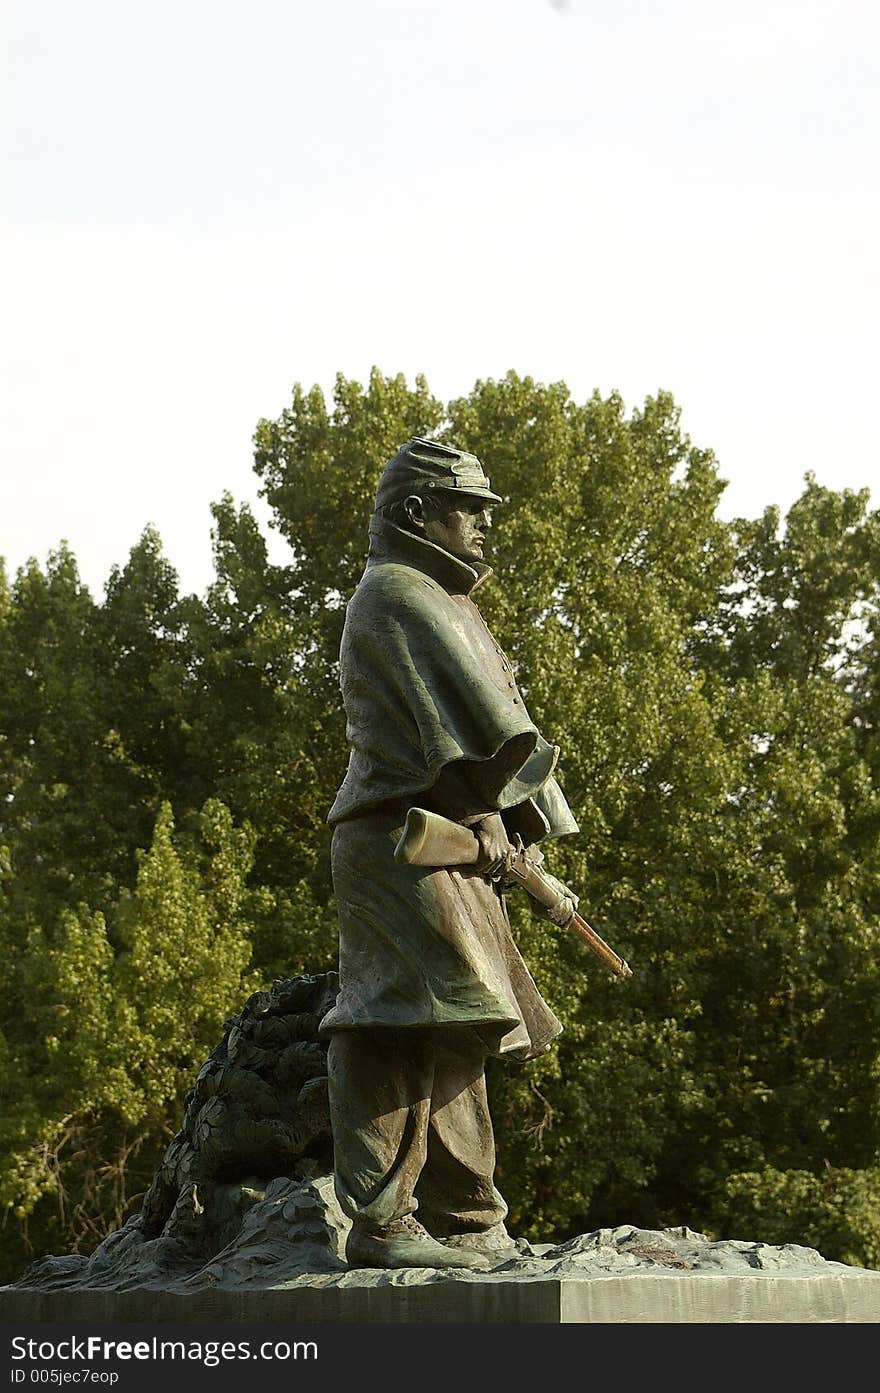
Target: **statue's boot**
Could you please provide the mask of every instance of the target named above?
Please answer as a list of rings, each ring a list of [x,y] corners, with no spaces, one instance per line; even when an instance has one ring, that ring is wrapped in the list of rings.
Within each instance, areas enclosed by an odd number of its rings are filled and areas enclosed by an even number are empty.
[[[381,1227],[356,1219],[346,1241],[346,1259],[351,1267],[382,1268],[478,1268],[484,1270],[490,1265],[485,1255],[464,1246],[448,1246],[432,1237],[411,1214]]]
[[[516,1255],[518,1251],[515,1241],[509,1235],[503,1223],[499,1223],[487,1230],[443,1235],[442,1243],[450,1249],[464,1249],[482,1254],[486,1258],[496,1263],[502,1262]]]

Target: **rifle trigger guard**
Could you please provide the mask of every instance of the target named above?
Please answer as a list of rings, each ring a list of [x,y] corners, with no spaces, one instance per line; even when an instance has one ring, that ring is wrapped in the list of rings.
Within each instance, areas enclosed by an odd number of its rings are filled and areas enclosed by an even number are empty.
[[[502,865],[492,878],[492,882],[507,885],[514,883],[511,879],[512,870],[516,864],[525,854],[525,847],[520,834],[516,833],[510,849],[506,854]]]

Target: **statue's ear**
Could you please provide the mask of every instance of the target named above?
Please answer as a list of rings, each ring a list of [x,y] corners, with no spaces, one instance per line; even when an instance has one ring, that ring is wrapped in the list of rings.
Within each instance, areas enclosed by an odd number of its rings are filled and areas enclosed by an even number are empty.
[[[425,526],[423,499],[417,495],[410,495],[404,501],[404,510],[410,524],[414,530],[423,531]]]

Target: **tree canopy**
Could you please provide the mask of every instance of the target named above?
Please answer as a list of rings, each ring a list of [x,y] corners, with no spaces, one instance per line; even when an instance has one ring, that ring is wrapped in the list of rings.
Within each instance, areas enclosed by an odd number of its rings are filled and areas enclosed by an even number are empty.
[[[97,601],[86,591],[67,547],[0,582],[0,958],[4,989],[0,1039],[0,1185],[10,1277],[29,1254],[95,1245],[142,1193],[181,1112],[183,1095],[230,1014],[256,984],[335,965],[336,943],[326,815],[348,759],[336,664],[345,604],[362,571],[375,484],[384,461],[412,434],[434,435],[478,454],[501,497],[489,543],[495,579],[479,593],[487,621],[513,659],[533,719],[562,752],[559,775],[581,832],[547,850],[549,867],[580,893],[582,912],[635,969],[630,982],[613,980],[577,940],[510,899],[515,929],[538,984],[566,1027],[557,1047],[536,1063],[490,1070],[501,1184],[516,1233],[546,1240],[621,1221],[815,1245],[828,1257],[880,1267],[880,990],[877,944],[880,907],[880,523],[865,493],[826,490],[810,477],[789,514],[722,522],[717,507],[724,488],[712,452],[689,441],[666,392],[629,411],[617,394],[576,402],[566,387],[509,374],[444,405],[425,384],[373,372],[366,386],[339,377],[332,400],[296,385],[288,408],[255,428],[255,470],[292,559],[273,565],[252,513],[225,494],[213,507],[216,580],[203,597],[183,595],[158,537],[149,529]]]

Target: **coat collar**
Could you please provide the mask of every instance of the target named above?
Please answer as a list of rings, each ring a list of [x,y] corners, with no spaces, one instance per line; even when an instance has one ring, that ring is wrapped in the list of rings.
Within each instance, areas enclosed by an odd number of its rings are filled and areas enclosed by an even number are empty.
[[[469,594],[492,575],[492,568],[482,562],[466,563],[433,543],[396,525],[380,515],[374,513],[370,526],[370,543],[367,568],[381,564],[394,563],[408,565],[421,571],[443,586],[451,594]]]

